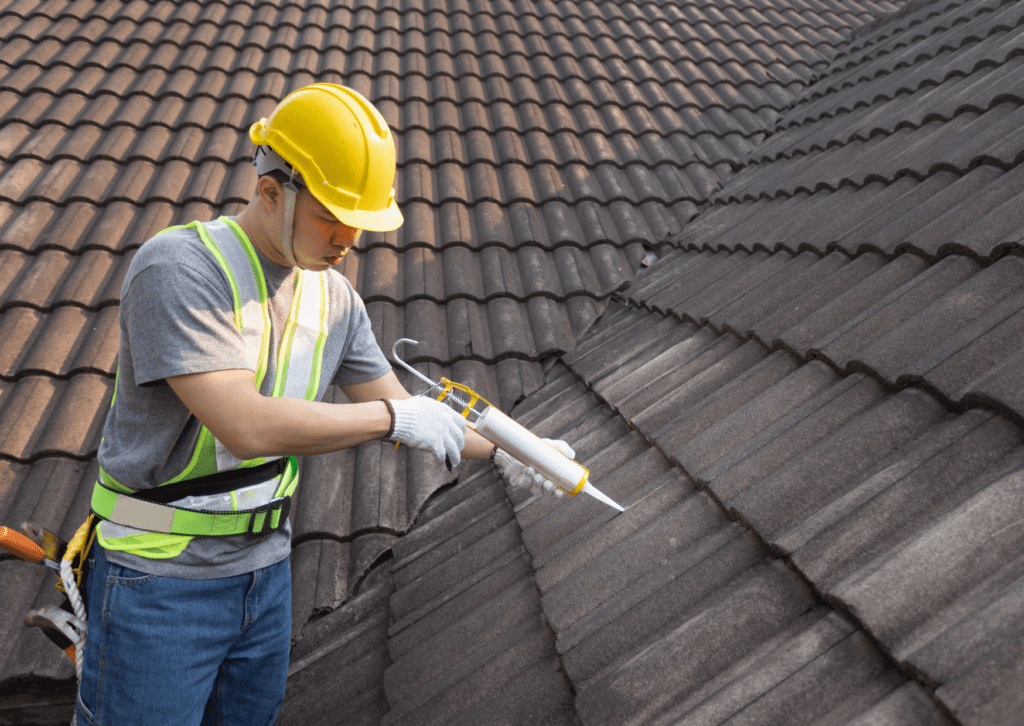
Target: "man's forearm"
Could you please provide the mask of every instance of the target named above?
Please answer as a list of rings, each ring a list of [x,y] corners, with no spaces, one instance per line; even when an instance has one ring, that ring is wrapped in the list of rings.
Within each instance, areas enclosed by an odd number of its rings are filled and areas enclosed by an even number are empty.
[[[238,410],[239,420],[248,422],[237,433],[237,440],[230,443],[224,442],[236,457],[247,459],[272,455],[292,455],[296,456],[318,454],[354,447],[366,442],[385,437],[392,422],[387,408],[381,400],[362,403],[335,404],[277,397],[263,397],[252,410]]]
[[[495,445],[473,430],[467,428],[465,436],[465,445],[463,451],[464,458],[481,460],[489,458]]]
[[[375,380],[343,387],[345,394],[354,403],[338,404],[262,395],[256,390],[253,372],[246,370],[230,370],[168,378],[169,383],[183,402],[236,457],[246,460],[271,455],[304,455],[319,454],[353,447],[385,436],[391,425],[391,417],[387,407],[380,399],[404,399],[410,396],[392,372]],[[473,431],[467,429],[463,455],[468,458],[488,459],[493,446]]]

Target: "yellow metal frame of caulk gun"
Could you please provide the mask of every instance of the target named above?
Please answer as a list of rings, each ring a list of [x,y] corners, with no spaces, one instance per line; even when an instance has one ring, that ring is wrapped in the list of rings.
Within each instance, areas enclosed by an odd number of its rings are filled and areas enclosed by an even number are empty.
[[[532,468],[571,496],[583,492],[620,511],[625,510],[589,482],[589,470],[566,456],[499,410],[467,386],[442,378],[440,382],[435,382],[416,370],[397,355],[397,346],[402,343],[419,344],[415,340],[403,338],[396,341],[392,349],[392,357],[397,363],[430,386],[425,396],[440,388],[437,400],[446,403],[456,409],[466,419],[469,427],[525,465]],[[482,412],[474,407],[479,403],[486,404]]]

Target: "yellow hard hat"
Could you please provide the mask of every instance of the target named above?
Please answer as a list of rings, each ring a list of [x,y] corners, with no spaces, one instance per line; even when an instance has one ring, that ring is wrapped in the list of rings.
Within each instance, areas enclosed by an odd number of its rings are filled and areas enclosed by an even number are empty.
[[[398,229],[404,220],[395,200],[394,182],[396,170],[396,155],[394,138],[383,116],[364,96],[349,88],[329,83],[318,83],[296,90],[284,98],[269,116],[250,126],[250,139],[257,145],[267,145],[291,165],[309,191],[343,223],[358,229],[383,232]]]

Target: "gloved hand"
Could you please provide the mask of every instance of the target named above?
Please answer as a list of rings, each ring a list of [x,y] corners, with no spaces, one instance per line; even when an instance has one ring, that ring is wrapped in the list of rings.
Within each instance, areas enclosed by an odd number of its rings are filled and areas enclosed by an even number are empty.
[[[396,418],[391,438],[409,446],[429,451],[442,462],[454,467],[460,464],[466,426],[466,420],[448,406],[433,399],[423,396],[417,396],[407,399],[389,399]]]
[[[495,451],[494,460],[500,471],[512,487],[529,487],[534,495],[539,495],[542,491],[553,492],[559,497],[564,496],[565,492],[553,482],[537,472],[534,468],[522,463],[503,450],[499,448]],[[574,459],[575,453],[573,449],[563,441],[544,438],[544,442],[552,446],[570,459]]]

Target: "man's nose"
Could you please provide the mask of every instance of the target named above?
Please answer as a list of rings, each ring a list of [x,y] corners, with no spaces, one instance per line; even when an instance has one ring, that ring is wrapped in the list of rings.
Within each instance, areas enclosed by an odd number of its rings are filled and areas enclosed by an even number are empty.
[[[341,247],[348,248],[356,245],[362,230],[344,225],[341,225],[340,229],[335,232],[333,236],[332,243],[335,247]]]

